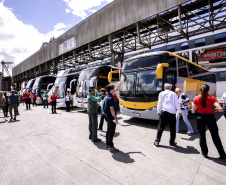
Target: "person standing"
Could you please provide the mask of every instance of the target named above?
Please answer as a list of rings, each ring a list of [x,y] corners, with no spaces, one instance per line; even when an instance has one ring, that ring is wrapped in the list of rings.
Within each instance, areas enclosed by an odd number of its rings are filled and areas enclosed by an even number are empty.
[[[223,114],[226,119],[226,91],[225,94],[224,92],[221,98],[221,99],[223,102]]]
[[[48,109],[48,97],[49,97],[47,93],[46,92],[45,90],[43,95],[42,93],[43,105],[45,106],[43,107],[44,109],[46,105]]]
[[[29,95],[29,99],[28,104],[29,104],[29,108],[30,110],[30,106],[32,97],[32,91],[31,93],[29,89],[28,91]]]
[[[100,122],[98,130],[103,130],[103,128],[104,118],[107,122],[106,118],[106,115],[102,113],[101,114]],[[106,95],[106,90],[103,88],[100,89],[101,101],[102,102]],[[100,104],[101,107],[101,102]]]
[[[72,96],[70,91],[69,93],[70,99],[70,109],[73,110],[73,94]]]
[[[31,97],[30,93],[26,92],[28,91],[26,89],[24,94],[23,95],[24,100],[25,98],[26,110],[30,109],[30,95]]]
[[[89,118],[89,139],[91,139],[93,143],[94,142],[99,142],[102,140],[98,138],[97,137],[97,131],[98,121],[97,117],[98,109],[97,102],[101,102],[101,99],[99,94],[95,88],[91,87],[89,89],[89,93],[87,97],[88,108],[87,111]]]
[[[3,91],[0,91],[0,107],[1,107],[3,111],[4,117],[6,117],[6,100],[4,96]]]
[[[176,109],[181,117],[181,115],[182,115],[178,98],[175,92],[171,91],[172,87],[172,85],[167,83],[165,83],[164,86],[165,91],[162,91],[159,95],[157,109],[157,115],[159,118],[158,129],[156,139],[154,142],[155,147],[156,146],[159,146],[159,143],[166,124],[169,123],[170,131],[170,138],[169,142],[170,146],[174,146],[178,143],[175,142],[176,134]]]
[[[115,133],[116,125],[118,124],[117,113],[117,107],[113,96],[119,88],[120,84],[120,82],[116,88],[115,87],[115,86],[111,84],[108,84],[106,89],[107,91],[107,110],[109,110],[105,112],[109,112],[106,117],[107,121],[107,125],[106,140],[106,149],[111,152],[119,152],[119,150],[114,147],[113,138]]]
[[[20,97],[21,96],[19,96],[17,91],[15,91],[15,94],[18,96],[17,101],[17,115],[19,115],[19,110],[18,109],[20,101],[19,102]]]
[[[50,99],[52,103],[52,113],[56,113],[56,99],[58,98],[57,94],[56,96],[54,91],[53,93],[50,97]]]
[[[32,96],[33,100],[33,106],[36,105],[37,107],[37,105],[36,101],[37,97],[36,93],[33,93],[33,98]]]
[[[215,97],[213,96],[208,95],[209,87],[207,84],[205,84],[201,86],[201,95],[195,97],[193,101],[193,111],[197,113],[196,121],[197,123],[197,128],[199,132],[200,136],[200,145],[202,153],[202,155],[206,158],[208,158],[208,149],[206,141],[206,127],[208,128],[211,134],[214,144],[217,149],[221,159],[226,159],[226,154],[225,152],[219,136],[218,130],[219,130],[217,125],[215,116],[214,115],[214,107],[216,107],[215,110],[217,112],[223,112],[222,108]]]
[[[17,112],[17,104],[18,96],[16,95],[14,89],[13,91],[12,89],[11,94],[12,95],[8,96],[8,100],[10,105],[9,107],[10,113],[10,117],[11,115],[10,121],[15,120],[16,120]],[[12,113],[12,109],[14,109],[14,119]]]
[[[66,108],[66,112],[70,112],[70,97],[69,92],[66,92],[65,100]]]
[[[5,111],[6,117],[8,117],[9,105],[7,92],[4,92],[4,96],[6,100],[6,106]]]
[[[194,133],[193,129],[189,121],[187,116],[188,114],[188,104],[190,101],[190,100],[186,95],[182,93],[180,88],[176,88],[175,91],[176,94],[178,98],[180,105],[180,107],[182,114],[183,119],[187,127],[188,131],[185,133],[189,134],[189,135]],[[177,110],[176,117],[176,132],[179,132],[179,122],[180,118],[179,113]]]

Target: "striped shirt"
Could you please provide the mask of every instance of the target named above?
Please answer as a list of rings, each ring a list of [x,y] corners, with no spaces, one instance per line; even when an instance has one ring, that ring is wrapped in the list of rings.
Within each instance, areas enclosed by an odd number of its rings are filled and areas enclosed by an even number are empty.
[[[181,110],[188,110],[188,106],[184,104],[190,102],[190,100],[185,94],[181,93],[179,98],[179,102],[180,104]]]

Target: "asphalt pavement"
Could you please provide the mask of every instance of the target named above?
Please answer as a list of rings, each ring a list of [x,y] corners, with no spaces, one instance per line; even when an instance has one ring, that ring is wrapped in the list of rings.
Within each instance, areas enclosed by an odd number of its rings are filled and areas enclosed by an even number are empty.
[[[94,143],[89,140],[88,123],[88,117],[86,112],[82,109],[74,108],[72,112],[68,112],[64,109],[57,109],[58,114],[51,114],[50,106],[47,110],[41,106],[31,107],[31,110],[25,110],[25,105],[20,104],[19,109],[20,114],[17,121],[5,121],[1,111],[0,126],[0,185],[83,185],[87,184],[104,185],[120,184],[131,185],[136,184],[141,185],[145,184],[150,185],[154,184],[199,185],[226,185],[226,160],[220,160],[217,151],[212,141],[209,131],[207,131],[207,141],[209,149],[209,159],[204,158],[200,153],[199,138],[194,117],[189,117],[195,133],[190,136],[186,134],[186,127],[182,119],[180,122],[180,131],[177,135],[176,140],[178,144],[176,147],[169,146],[169,128],[167,127],[163,134],[159,148],[153,145],[157,131],[158,122],[154,121],[128,117],[118,114],[119,122],[124,125],[117,127],[114,139],[115,147],[121,151],[117,153],[111,153],[105,149],[106,121],[104,124],[103,131],[98,131],[98,137],[103,141],[98,143]],[[216,115],[218,121],[219,133],[223,144],[226,150],[226,121],[222,114],[218,113]]]

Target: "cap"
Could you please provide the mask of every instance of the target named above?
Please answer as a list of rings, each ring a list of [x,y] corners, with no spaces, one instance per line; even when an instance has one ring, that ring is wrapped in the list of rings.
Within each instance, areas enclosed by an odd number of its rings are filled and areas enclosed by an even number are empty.
[[[105,88],[102,88],[98,91],[106,92]]]

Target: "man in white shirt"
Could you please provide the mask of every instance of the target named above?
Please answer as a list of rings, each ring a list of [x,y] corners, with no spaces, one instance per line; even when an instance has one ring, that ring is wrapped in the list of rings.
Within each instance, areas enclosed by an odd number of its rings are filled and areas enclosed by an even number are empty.
[[[223,114],[226,119],[226,91],[225,94],[224,92],[221,98],[221,99],[223,102]]]
[[[170,131],[170,138],[169,142],[170,146],[175,146],[176,144],[175,140],[176,136],[176,113],[177,109],[181,117],[181,115],[182,115],[178,98],[175,92],[171,91],[172,87],[172,85],[167,83],[165,83],[164,86],[165,91],[162,91],[159,95],[157,110],[157,116],[159,117],[159,121],[157,134],[156,139],[154,143],[155,146],[159,146],[159,143],[166,124],[169,123]]]

